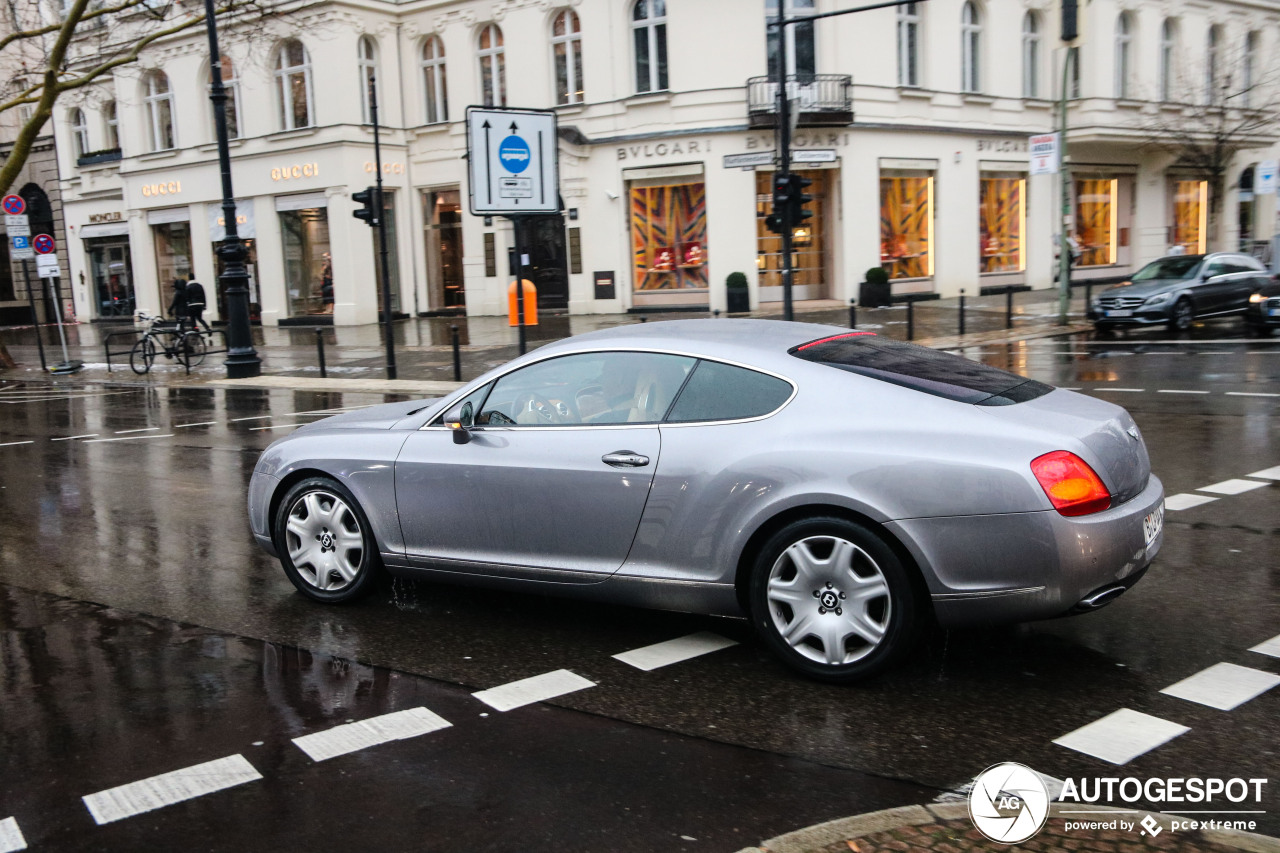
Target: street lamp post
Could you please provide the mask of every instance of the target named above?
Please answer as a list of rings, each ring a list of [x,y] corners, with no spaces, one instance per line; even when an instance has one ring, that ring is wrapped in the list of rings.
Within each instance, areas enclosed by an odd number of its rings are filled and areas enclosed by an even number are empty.
[[[216,253],[224,260],[224,272],[218,279],[225,286],[227,354],[225,365],[227,378],[254,377],[260,375],[261,361],[253,346],[249,317],[248,273],[245,262],[249,253],[238,233],[225,112],[226,92],[222,77],[213,0],[205,0],[206,21],[210,50],[212,79],[210,97],[214,109],[216,136],[221,179],[223,220],[225,224],[225,237]]]

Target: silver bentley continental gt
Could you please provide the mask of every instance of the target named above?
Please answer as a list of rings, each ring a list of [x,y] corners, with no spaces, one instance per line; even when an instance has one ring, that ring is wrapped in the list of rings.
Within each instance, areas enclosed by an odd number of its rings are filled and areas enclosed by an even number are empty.
[[[848,683],[883,670],[903,657],[926,618],[950,625],[1031,620],[1097,609],[1124,593],[1142,576],[1162,544],[1163,493],[1134,420],[1118,406],[942,352],[836,327],[762,320],[715,319],[634,324],[554,342],[494,370],[446,399],[388,404],[331,417],[298,429],[264,451],[252,476],[248,502],[253,534],[306,597],[335,605],[371,591],[379,572],[432,580],[555,593],[653,608],[748,617],[771,650],[796,670],[819,679]]]

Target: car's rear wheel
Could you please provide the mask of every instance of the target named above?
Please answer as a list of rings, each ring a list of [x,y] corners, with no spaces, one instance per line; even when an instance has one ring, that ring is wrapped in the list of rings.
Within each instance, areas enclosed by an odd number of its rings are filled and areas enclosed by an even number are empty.
[[[1184,332],[1190,330],[1195,318],[1194,307],[1189,298],[1183,297],[1174,305],[1170,316],[1169,327],[1171,331]]]
[[[373,589],[380,562],[369,522],[354,497],[339,482],[327,477],[310,477],[295,484],[280,502],[274,520],[273,535],[284,571],[296,588],[306,596],[320,602],[336,604],[355,600]]]
[[[759,552],[750,581],[749,597],[752,621],[768,647],[792,668],[815,679],[843,683],[861,680],[888,668],[910,650],[916,632],[918,601],[906,567],[890,547],[864,526],[836,517],[815,517],[790,523],[773,535]]]

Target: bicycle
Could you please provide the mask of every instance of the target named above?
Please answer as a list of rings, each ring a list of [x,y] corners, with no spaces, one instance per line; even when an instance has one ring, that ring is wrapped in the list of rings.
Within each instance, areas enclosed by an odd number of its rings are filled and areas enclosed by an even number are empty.
[[[163,318],[138,312],[138,321],[148,324],[140,339],[135,343],[130,353],[130,365],[135,374],[147,375],[159,354],[175,360],[189,371],[203,362],[208,349],[208,344],[202,331],[197,328],[189,328],[184,322],[168,323]]]

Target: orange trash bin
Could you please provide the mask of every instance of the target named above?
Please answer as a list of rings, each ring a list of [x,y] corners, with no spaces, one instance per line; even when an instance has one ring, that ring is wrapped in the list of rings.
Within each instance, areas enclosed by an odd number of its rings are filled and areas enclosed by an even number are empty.
[[[522,279],[524,307],[524,326],[531,326],[538,325],[538,316],[536,300],[536,287],[531,281]],[[519,326],[518,313],[518,303],[516,287],[516,283],[512,282],[509,286],[508,293],[508,306],[509,326]]]

